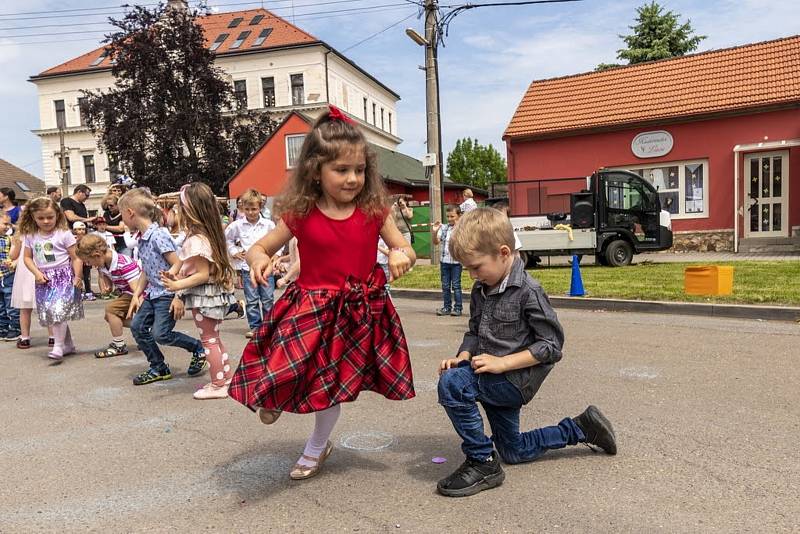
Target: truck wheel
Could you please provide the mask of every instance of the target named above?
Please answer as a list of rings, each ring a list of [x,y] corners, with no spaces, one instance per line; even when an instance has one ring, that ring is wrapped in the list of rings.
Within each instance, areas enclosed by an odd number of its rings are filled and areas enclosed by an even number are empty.
[[[605,251],[605,257],[608,265],[614,267],[619,267],[629,265],[631,262],[633,254],[632,246],[626,241],[619,239],[608,244]]]

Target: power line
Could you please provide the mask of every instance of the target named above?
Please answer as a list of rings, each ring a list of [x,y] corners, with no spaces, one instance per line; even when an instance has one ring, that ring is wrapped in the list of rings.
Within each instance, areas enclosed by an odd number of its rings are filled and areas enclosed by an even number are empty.
[[[360,13],[370,14],[375,13],[394,11],[408,8],[408,4],[404,3],[402,4],[388,4],[369,7],[355,8],[344,10],[334,10],[299,14],[296,18],[306,21],[319,20],[349,16]],[[52,41],[53,40],[43,41],[15,42],[11,41],[4,43],[0,42],[0,46],[11,46],[16,45],[23,46],[45,44],[53,44],[64,42],[94,41],[99,44],[100,36],[107,33],[100,30],[93,31],[81,31],[69,32],[28,34],[4,36],[0,36],[0,41],[13,39],[23,37],[54,37],[58,35],[87,35],[102,34],[94,39],[76,39]]]
[[[372,39],[407,20],[413,17],[418,15],[418,13],[413,13],[383,29],[342,50],[343,53],[362,44]]]

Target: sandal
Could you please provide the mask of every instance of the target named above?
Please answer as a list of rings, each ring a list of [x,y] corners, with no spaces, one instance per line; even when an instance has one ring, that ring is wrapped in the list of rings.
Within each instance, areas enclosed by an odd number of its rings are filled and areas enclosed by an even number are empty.
[[[260,419],[262,423],[269,425],[275,423],[280,416],[282,412],[279,410],[273,410],[262,408],[258,408],[258,414]]]
[[[319,458],[310,457],[304,454],[300,457],[303,459],[316,464],[314,465],[305,465],[298,463],[296,463],[290,473],[290,478],[293,480],[304,480],[312,477],[318,474],[327,457],[331,454],[333,447],[332,443],[328,441],[325,449]]]
[[[107,358],[122,355],[128,354],[128,351],[126,345],[122,345],[121,347],[115,346],[114,344],[110,344],[107,348],[101,351],[96,352],[95,355],[96,358]]]

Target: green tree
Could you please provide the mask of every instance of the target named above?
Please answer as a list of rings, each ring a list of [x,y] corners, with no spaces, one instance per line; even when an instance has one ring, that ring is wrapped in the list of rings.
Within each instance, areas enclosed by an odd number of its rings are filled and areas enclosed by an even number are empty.
[[[507,169],[505,161],[498,151],[491,145],[483,146],[476,140],[470,138],[458,139],[455,146],[449,154],[447,160],[447,172],[450,179],[457,183],[461,183],[483,189],[488,189],[492,183],[507,181]]]
[[[698,45],[706,36],[696,36],[689,20],[681,25],[678,19],[681,15],[668,11],[664,12],[664,7],[653,1],[638,8],[636,24],[628,28],[632,30],[632,35],[618,35],[626,44],[628,48],[617,50],[617,59],[628,61],[628,65],[667,58],[682,56],[697,49]],[[621,65],[602,63],[595,70],[603,70]]]
[[[205,47],[203,29],[195,20],[201,13],[197,10],[181,10],[158,5],[153,10],[135,5],[122,19],[110,21],[119,30],[106,37],[115,85],[107,91],[84,91],[86,102],[85,114],[87,126],[99,139],[98,144],[119,166],[121,171],[157,194],[175,190],[183,184],[196,180],[206,182],[218,193],[223,193],[223,184],[278,125],[268,114],[240,109],[235,103],[232,85],[223,71],[214,66],[214,55]]]

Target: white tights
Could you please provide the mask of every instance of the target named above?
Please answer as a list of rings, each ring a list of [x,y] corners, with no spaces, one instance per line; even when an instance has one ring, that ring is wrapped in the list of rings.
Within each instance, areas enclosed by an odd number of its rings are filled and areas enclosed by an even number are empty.
[[[303,455],[313,458],[319,458],[323,453],[332,432],[339,418],[341,411],[341,405],[337,404],[327,409],[315,413],[315,427],[305,446]],[[310,466],[314,465],[314,462],[306,460],[302,456],[298,461],[299,465]]]

